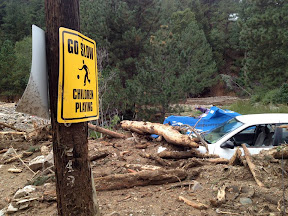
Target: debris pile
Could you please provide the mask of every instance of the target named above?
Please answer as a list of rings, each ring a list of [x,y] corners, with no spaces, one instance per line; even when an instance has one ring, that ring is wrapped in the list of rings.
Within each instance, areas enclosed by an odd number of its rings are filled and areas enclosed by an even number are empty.
[[[222,158],[213,154],[202,154],[197,149],[198,145],[205,148],[205,143],[197,137],[192,138],[179,132],[180,128],[165,125],[146,122],[122,121],[121,126],[125,131],[113,131],[89,124],[89,128],[105,134],[104,138],[98,139],[89,139],[89,157],[100,207],[102,215],[175,215],[284,215],[288,210],[287,205],[288,201],[283,189],[288,188],[288,145],[283,145],[251,156],[242,145],[246,155],[242,156],[240,148],[236,149],[235,153],[230,160]],[[28,132],[24,131],[23,139],[6,136],[1,140],[5,140],[4,145],[0,145],[0,180],[2,196],[0,200],[0,214],[25,215],[51,215],[51,211],[56,211],[56,195],[52,145],[50,138],[49,124],[45,125],[34,124]],[[12,127],[0,132],[17,132],[17,124],[2,122]],[[25,147],[18,148],[24,140],[30,144]],[[158,138],[152,138],[150,134],[158,134]]]

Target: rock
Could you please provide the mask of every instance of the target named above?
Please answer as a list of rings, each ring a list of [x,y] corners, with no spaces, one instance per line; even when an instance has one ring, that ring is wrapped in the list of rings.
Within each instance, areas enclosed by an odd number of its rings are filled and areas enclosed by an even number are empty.
[[[252,200],[249,198],[244,197],[240,198],[240,202],[243,206],[244,205],[252,204]]]
[[[45,157],[46,156],[43,155],[39,156],[33,159],[29,162],[29,166],[31,170],[32,169],[34,171],[38,171],[36,170],[42,169],[45,161]]]
[[[203,189],[203,188],[199,182],[195,181],[194,180],[194,184],[192,188],[192,191],[195,192]]]
[[[245,193],[244,194],[245,197],[249,197],[250,198],[254,196],[255,192],[254,188],[250,186],[243,186],[241,189],[241,194]]]
[[[46,146],[42,146],[40,150],[42,155],[44,155],[45,156],[49,154],[49,148]]]
[[[11,204],[13,203],[10,203],[7,209],[6,213],[9,214],[14,213],[18,211],[18,208],[15,207]]]
[[[42,197],[43,201],[55,201],[57,200],[56,189],[55,184],[47,183],[45,183],[43,187],[44,189],[43,195]]]
[[[20,211],[21,210],[26,209],[30,207],[30,202],[34,200],[36,200],[39,198],[31,198],[27,199],[23,199],[16,202],[16,205]]]
[[[25,204],[21,204],[19,207],[19,210],[23,210],[29,208],[29,203],[23,203]]]
[[[53,152],[52,150],[48,155],[45,156],[44,161],[44,167],[46,168],[54,165],[54,161]]]
[[[56,190],[45,190],[43,193],[43,198],[42,196],[43,201],[47,201],[49,202],[53,201],[57,201],[57,199]]]
[[[229,192],[238,193],[240,192],[239,187],[234,185],[232,185],[228,187],[228,190]]]
[[[7,210],[4,209],[0,210],[0,216],[5,216],[6,211]]]
[[[13,153],[14,155],[14,151],[13,148],[9,148],[7,151],[7,152],[4,153],[2,157],[2,160],[5,160],[11,157],[12,155]]]
[[[27,185],[29,186],[25,186],[24,188],[18,190],[15,194],[13,198],[14,199],[18,199],[22,197],[24,197],[28,195],[32,192],[36,190],[37,189],[33,186],[31,185]]]

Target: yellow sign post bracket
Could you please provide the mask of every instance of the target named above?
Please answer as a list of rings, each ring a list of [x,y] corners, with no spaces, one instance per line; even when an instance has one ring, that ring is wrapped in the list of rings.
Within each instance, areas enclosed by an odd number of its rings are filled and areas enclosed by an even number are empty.
[[[61,27],[59,30],[59,77],[58,96],[57,115],[57,121],[60,123],[74,123],[88,121],[98,119],[99,115],[98,81],[96,48],[96,42],[76,31]]]

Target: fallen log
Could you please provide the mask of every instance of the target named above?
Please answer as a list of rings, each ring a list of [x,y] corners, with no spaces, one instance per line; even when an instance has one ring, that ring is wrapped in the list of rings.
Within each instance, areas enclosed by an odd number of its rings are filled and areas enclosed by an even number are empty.
[[[272,149],[268,150],[264,152],[264,154],[269,155],[271,155],[273,158],[278,159],[282,159],[283,156],[283,159],[288,159],[288,145],[282,145],[280,146],[275,147]]]
[[[159,165],[166,166],[170,166],[172,165],[168,162],[167,162],[158,156],[156,156],[144,153],[140,153],[139,155],[144,158],[155,160]]]
[[[124,166],[126,167],[126,168],[135,170],[139,171],[146,170],[153,170],[151,171],[157,170],[162,168],[159,166],[148,165],[146,164],[147,165],[137,164],[128,164]]]
[[[179,169],[165,170],[164,169],[158,170],[160,169],[153,171],[147,170],[143,171],[124,174],[119,174],[111,175],[103,177],[94,178],[95,187],[97,191],[112,190],[117,190],[127,188],[131,188],[137,186],[158,185],[163,184],[177,182],[186,178],[188,174],[183,170]]]
[[[219,156],[218,155],[210,154],[204,154],[199,152],[199,151],[192,149],[193,150],[185,151],[163,151],[158,154],[158,155],[160,158],[171,159],[184,159],[196,157],[197,158],[219,158]]]
[[[1,151],[0,149],[0,154],[6,153],[8,150],[9,149],[2,149]]]
[[[238,146],[234,154],[230,159],[229,163],[228,164],[233,166],[239,164],[241,164],[242,163],[241,158],[242,153],[239,147]]]
[[[211,162],[209,163],[220,164],[228,164],[229,162],[229,160],[224,158],[210,158],[204,161],[206,161]]]
[[[124,138],[122,139],[128,138],[123,134],[122,134],[106,129],[99,126],[98,126],[88,123],[88,128],[97,132],[104,133],[102,134],[108,135],[114,138]]]
[[[183,166],[183,170],[184,168],[185,170],[190,168],[195,167],[203,166],[205,163],[205,161],[204,160],[200,160],[196,158],[192,158],[194,159],[190,159],[187,164]]]
[[[146,133],[155,134],[165,137],[163,138],[169,143],[180,146],[185,147],[198,148],[199,146],[200,145],[193,141],[193,139],[186,135],[181,134],[179,131],[173,129],[173,127],[169,125],[165,125],[157,123],[144,122],[136,121],[128,121],[126,120],[121,122],[121,127],[126,130],[136,131],[134,129],[142,131]]]
[[[187,199],[181,196],[179,196],[179,200],[182,201],[188,205],[192,206],[192,207],[197,209],[202,210],[208,209],[208,206],[204,204],[200,203],[197,203]]]
[[[251,159],[251,157],[250,153],[245,144],[243,144],[241,145],[243,149],[245,154],[245,158],[249,167],[250,170],[258,186],[263,187],[264,187],[264,185],[257,177],[256,172],[255,174],[255,169],[256,169],[254,164],[253,163]]]

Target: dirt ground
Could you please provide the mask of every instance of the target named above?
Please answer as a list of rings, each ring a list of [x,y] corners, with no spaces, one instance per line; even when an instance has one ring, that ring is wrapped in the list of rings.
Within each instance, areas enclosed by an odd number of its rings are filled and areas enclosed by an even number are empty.
[[[287,188],[288,184],[288,160],[278,160],[263,154],[253,156],[253,161],[257,169],[257,175],[265,187],[258,187],[244,159],[242,164],[233,166],[225,164],[213,164],[201,159],[190,158],[177,160],[165,159],[171,165],[163,167],[154,160],[142,157],[143,153],[157,155],[158,149],[164,147],[172,151],[181,150],[164,141],[156,142],[148,136],[135,135],[126,139],[111,139],[106,137],[89,141],[89,155],[93,156],[98,152],[109,152],[108,156],[91,162],[94,178],[118,174],[123,174],[140,170],[131,167],[138,165],[148,165],[159,166],[163,169],[168,170],[177,168],[183,170],[188,174],[186,179],[167,184],[141,186],[124,189],[105,191],[97,191],[97,197],[101,215],[106,216],[140,216],[145,215],[158,216],[239,215],[284,215],[284,208],[288,212]],[[30,184],[34,174],[19,160],[8,164],[0,163],[0,216],[5,215],[4,211],[12,201],[16,191]],[[10,215],[25,216],[31,215],[44,216],[57,215],[55,192],[55,180],[52,176],[42,186],[37,182],[36,190],[23,198],[35,198],[26,206]],[[53,144],[49,141],[42,141],[35,143],[15,139],[11,140],[1,139],[0,144],[0,150],[7,149],[12,146],[16,149],[18,154],[29,149],[34,149],[34,153],[23,160],[26,164],[35,157],[41,155],[40,148],[45,145],[50,151]],[[197,209],[179,200],[179,195],[193,202],[205,204],[206,208],[202,210]],[[225,199],[221,202],[217,202],[217,195],[221,187],[225,192]],[[7,172],[9,168],[19,168],[23,171],[19,173]],[[283,205],[283,196],[287,197]],[[139,142],[144,147],[139,149]],[[0,156],[0,162],[4,154],[3,152]]]

